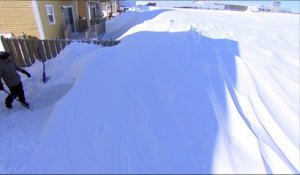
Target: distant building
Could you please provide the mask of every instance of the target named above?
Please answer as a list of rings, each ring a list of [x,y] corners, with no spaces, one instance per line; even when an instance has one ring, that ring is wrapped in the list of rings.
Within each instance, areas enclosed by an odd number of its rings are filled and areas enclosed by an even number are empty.
[[[195,2],[193,6],[195,8],[207,9],[216,10],[225,10],[242,11],[246,11],[248,7],[247,6],[239,5],[226,4],[220,3],[215,3],[207,1],[193,1]]]
[[[206,9],[219,10],[224,10],[225,8],[225,4],[218,3],[214,3],[207,1],[198,1],[194,0],[192,6],[194,8]]]
[[[257,5],[251,5],[253,6],[248,6],[247,11],[255,12],[259,12],[260,11],[260,7]]]
[[[246,11],[248,8],[248,6],[239,5],[235,5],[227,4],[229,5],[225,5],[225,10],[241,11]]]
[[[222,3],[215,3],[207,1],[202,1],[194,0],[193,7],[196,8],[206,9],[221,10],[241,11],[263,12],[272,12],[285,13],[289,13],[292,11],[288,8],[285,8],[281,7],[281,2],[279,1],[274,1],[272,7],[261,5],[254,5],[250,6],[242,5],[238,5]]]
[[[152,3],[150,2],[145,5],[147,6],[156,6],[156,2]]]
[[[287,13],[291,13],[291,10],[289,8],[285,8],[281,7],[281,1],[273,1],[273,3],[272,7],[262,5],[258,5],[248,6],[248,11],[259,12],[270,12]]]
[[[281,7],[280,6],[279,4],[275,4],[274,6],[274,3],[272,7],[261,5],[248,6],[248,10],[247,8],[248,11],[257,12],[269,12],[284,13],[291,13],[291,10],[289,8],[285,8]]]

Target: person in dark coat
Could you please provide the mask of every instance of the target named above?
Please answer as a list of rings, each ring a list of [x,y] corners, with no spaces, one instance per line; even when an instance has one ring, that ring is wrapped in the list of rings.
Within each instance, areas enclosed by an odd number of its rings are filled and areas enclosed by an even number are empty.
[[[25,97],[22,83],[19,74],[16,72],[18,71],[24,74],[29,78],[31,76],[28,72],[17,65],[15,63],[11,58],[11,55],[7,52],[2,52],[1,50],[0,55],[0,90],[4,90],[4,86],[1,80],[2,78],[6,85],[10,90],[10,95],[7,96],[5,100],[5,104],[7,108],[11,109],[12,107],[12,103],[16,97],[17,97],[20,102],[25,106],[29,106],[29,105],[26,101]]]

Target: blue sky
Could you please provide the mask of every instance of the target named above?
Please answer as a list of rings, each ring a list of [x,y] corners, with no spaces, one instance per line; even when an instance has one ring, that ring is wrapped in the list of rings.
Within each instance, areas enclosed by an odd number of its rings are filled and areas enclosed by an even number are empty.
[[[224,4],[224,2],[228,3],[244,5],[259,4],[268,6],[272,6],[273,2],[274,1],[269,0],[263,1],[227,1],[223,0],[225,1],[220,1],[218,2],[223,2]],[[281,7],[289,8],[293,11],[291,12],[298,12],[299,14],[300,10],[300,2],[298,1],[280,1],[281,3]]]
[[[272,0],[256,1],[237,0],[233,1],[227,0],[215,1],[217,0],[212,0],[210,1],[221,3],[226,3],[242,5],[255,5],[259,4],[267,6],[272,6],[273,2]],[[292,12],[295,12],[300,13],[300,1],[298,0],[288,1],[290,0],[282,0],[281,3],[281,7],[287,8],[291,9]],[[193,0],[136,0],[139,1],[149,2],[160,1],[166,1],[164,2],[171,1],[189,1],[191,2]],[[129,1],[136,1],[134,0],[126,0]],[[205,0],[199,0],[200,1],[205,1]],[[207,3],[207,1],[209,1],[210,0],[206,0]]]

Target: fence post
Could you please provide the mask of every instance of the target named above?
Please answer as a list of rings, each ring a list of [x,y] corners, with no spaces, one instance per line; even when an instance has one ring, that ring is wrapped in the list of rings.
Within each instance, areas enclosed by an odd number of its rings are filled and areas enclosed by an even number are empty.
[[[56,41],[55,39],[56,44],[57,54],[59,54],[62,49],[62,44],[58,38]]]
[[[61,40],[61,45],[63,50],[66,45],[67,45],[66,40]]]
[[[52,55],[52,58],[56,57],[58,53],[57,52],[55,44],[56,44],[55,40],[50,40],[49,43]]]
[[[26,66],[26,64],[23,53],[22,52],[21,44],[20,43],[20,39],[13,39],[13,44],[15,48],[17,57],[14,59],[18,59],[19,62],[21,66],[24,66],[22,67]]]
[[[30,60],[31,58],[31,63],[33,64],[37,58],[35,54],[34,49],[35,48],[34,45],[34,41],[32,40],[25,40],[26,45],[28,49],[29,55]]]
[[[19,44],[21,45],[19,45],[24,59],[25,65],[28,66],[32,65],[31,60],[29,58],[29,52],[27,46],[26,48],[26,43],[24,39],[19,39]]]
[[[47,54],[46,54],[44,42],[43,41],[45,40],[39,40],[37,44],[38,44],[38,54],[41,60],[39,61],[46,61],[47,59]]]
[[[12,56],[16,64],[20,65],[21,67],[22,65],[19,59],[18,58],[17,52],[15,46],[14,48],[14,44],[13,39],[7,39],[7,45],[9,48],[9,52]]]
[[[41,58],[39,52],[38,54],[38,49],[40,46],[40,44],[38,44],[42,41],[40,40],[34,40],[32,41],[33,45],[32,44],[33,48],[33,51],[36,59],[40,61],[42,61],[43,58]],[[44,48],[39,48],[42,49]]]
[[[47,57],[46,59],[50,59],[53,58],[50,47],[49,42],[49,40],[43,40],[44,44],[45,50]]]

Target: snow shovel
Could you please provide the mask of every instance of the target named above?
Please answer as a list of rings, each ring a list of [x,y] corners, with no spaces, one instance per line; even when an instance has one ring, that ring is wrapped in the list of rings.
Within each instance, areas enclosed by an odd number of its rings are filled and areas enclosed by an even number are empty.
[[[44,60],[42,56],[41,55],[40,51],[40,47],[38,47],[37,50],[39,56],[41,61],[42,61],[43,67],[42,81],[45,83],[48,81],[48,77],[46,77],[45,66]]]

